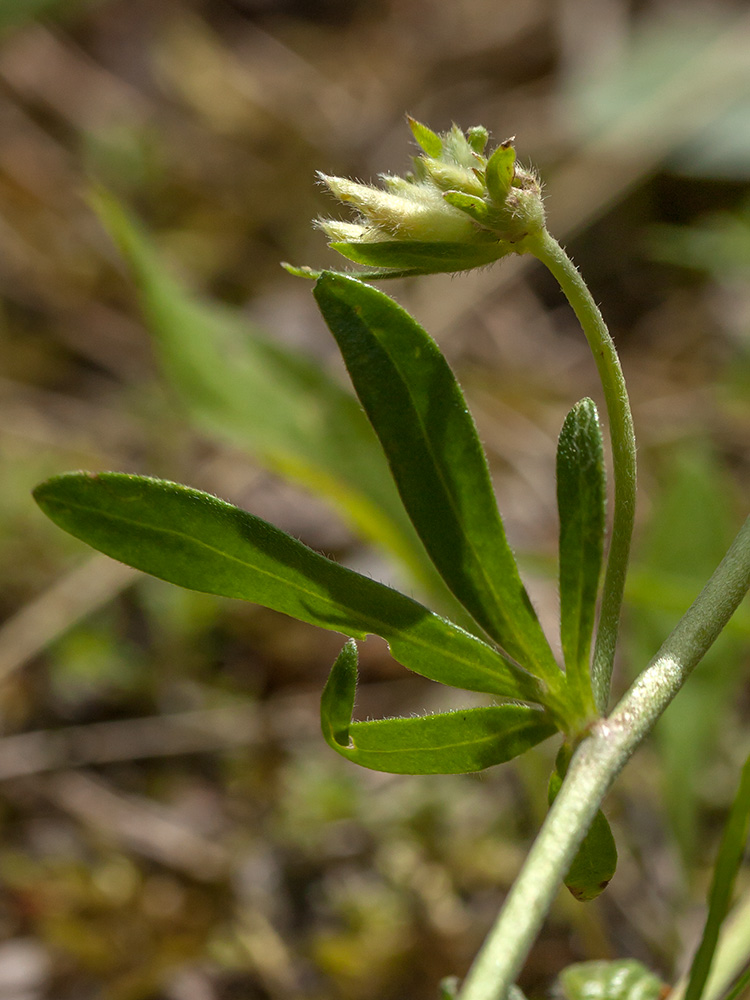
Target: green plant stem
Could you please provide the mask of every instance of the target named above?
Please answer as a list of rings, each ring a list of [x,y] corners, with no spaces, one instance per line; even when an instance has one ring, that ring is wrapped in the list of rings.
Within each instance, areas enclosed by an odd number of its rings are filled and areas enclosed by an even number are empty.
[[[611,784],[728,621],[750,586],[750,522],[748,518],[716,571],[651,662],[607,719],[599,719],[574,755],[560,791],[494,925],[458,993],[458,1000],[502,1000],[513,984],[576,851]]]
[[[593,354],[603,388],[608,413],[614,472],[614,513],[592,669],[592,686],[597,707],[603,714],[607,707],[636,504],[636,444],[632,417],[626,385],[615,346],[600,312],[578,270],[559,243],[545,229],[525,239],[523,249],[538,258],[554,275],[578,318]]]

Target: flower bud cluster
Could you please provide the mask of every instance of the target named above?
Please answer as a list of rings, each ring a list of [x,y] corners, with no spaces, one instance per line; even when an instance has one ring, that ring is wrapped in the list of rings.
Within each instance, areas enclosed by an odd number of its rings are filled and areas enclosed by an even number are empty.
[[[389,274],[411,274],[459,271],[490,263],[513,251],[522,252],[522,239],[544,228],[544,213],[539,182],[533,173],[518,166],[512,140],[507,140],[486,157],[487,130],[480,126],[464,132],[456,126],[440,135],[413,119],[407,119],[422,153],[413,159],[413,171],[404,176],[380,175],[380,187],[320,173],[319,178],[337,199],[357,211],[354,223],[319,218],[315,224],[330,238],[332,247],[350,260],[383,270],[383,277]]]

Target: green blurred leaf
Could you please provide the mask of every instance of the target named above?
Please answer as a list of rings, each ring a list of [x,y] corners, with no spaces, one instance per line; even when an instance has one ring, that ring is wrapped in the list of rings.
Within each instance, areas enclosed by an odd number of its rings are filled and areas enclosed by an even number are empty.
[[[38,486],[33,495],[44,512],[60,527],[110,556],[160,578],[190,589],[255,602],[315,625],[362,639],[371,632],[386,639],[395,658],[413,671],[443,683],[522,700],[540,701],[539,683],[480,640],[398,592],[330,561],[260,518],[209,495],[166,481],[112,473],[96,475],[78,473],[57,477]]]
[[[732,5],[712,4],[645,12],[615,59],[591,60],[582,72],[568,75],[566,105],[581,139],[607,135],[607,147],[635,157],[654,146],[671,171],[691,176],[747,180],[750,161],[750,68],[744,43],[745,10]],[[696,107],[696,94],[703,95],[699,113]]]
[[[382,443],[404,504],[427,550],[450,589],[493,638],[526,668],[544,679],[553,689],[560,687],[562,676],[520,579],[496,503],[485,458],[471,415],[454,375],[433,339],[387,295],[354,279],[324,274],[316,285],[315,296],[324,317],[336,339],[358,395]]]
[[[11,29],[19,28],[30,22],[40,18],[63,17],[67,19],[86,13],[87,9],[102,4],[106,0],[3,0],[0,4],[0,35]]]
[[[408,242],[401,240],[366,243],[332,242],[329,246],[353,262],[373,267],[385,267],[411,271],[416,274],[451,272],[467,270],[495,262],[510,252],[511,246],[494,241],[481,244],[473,244],[442,242]]]
[[[633,959],[612,961],[597,960],[570,965],[560,973],[556,985],[556,993],[564,1000],[657,1000],[665,994],[665,984],[643,964]]]
[[[744,203],[735,214],[728,212],[711,213],[701,217],[694,225],[684,226],[664,224],[652,226],[649,231],[648,242],[649,255],[652,259],[677,266],[694,269],[710,274],[717,283],[725,283],[744,278],[750,266],[750,203]]]
[[[596,405],[586,397],[573,407],[564,421],[557,448],[557,495],[560,524],[559,561],[561,636],[568,682],[585,712],[593,714],[595,710],[590,678],[590,652],[603,554],[606,511],[606,477],[604,464],[602,435]]]
[[[677,617],[689,607],[725,553],[733,535],[732,485],[705,441],[684,442],[661,467],[664,485],[653,498],[650,521],[640,536],[633,563],[633,582],[638,588],[638,609],[629,619],[627,662],[646,663],[672,628]],[[731,623],[695,670],[685,688],[655,726],[655,735],[663,769],[662,786],[669,822],[690,871],[700,831],[699,814],[704,777],[719,736],[730,719],[740,674],[744,668],[743,647]],[[664,581],[680,581],[679,589],[673,583],[668,592],[675,600],[663,604]],[[674,605],[682,597],[681,608]]]
[[[304,356],[263,338],[245,318],[226,309],[194,299],[167,272],[156,250],[138,224],[108,192],[98,189],[92,199],[98,214],[128,263],[140,295],[142,308],[166,374],[193,418],[207,431],[251,451],[262,463],[328,499],[352,526],[368,540],[382,546],[406,564],[415,577],[432,590],[441,593],[436,578],[400,502],[376,438],[355,398]]]
[[[709,907],[703,934],[691,966],[688,982],[683,1000],[700,1000],[709,975],[721,928],[729,910],[733,889],[746,847],[750,825],[750,756],[743,767],[738,789],[727,820],[714,870],[709,897]]]
[[[408,718],[397,718],[352,723],[351,715],[356,689],[357,663],[356,644],[348,642],[335,662],[321,698],[321,727],[328,744],[344,757],[360,765],[374,770],[403,774],[452,774],[474,772],[512,759],[555,733],[557,727],[539,710],[517,705],[490,706]]]
[[[582,902],[590,901],[600,895],[608,885],[615,872],[617,864],[617,852],[615,842],[608,822],[602,811],[598,810],[591,825],[574,858],[564,881],[565,885],[576,899]],[[548,801],[550,806],[560,790],[570,755],[569,749],[564,745],[558,754],[555,770],[551,774],[548,789]]]

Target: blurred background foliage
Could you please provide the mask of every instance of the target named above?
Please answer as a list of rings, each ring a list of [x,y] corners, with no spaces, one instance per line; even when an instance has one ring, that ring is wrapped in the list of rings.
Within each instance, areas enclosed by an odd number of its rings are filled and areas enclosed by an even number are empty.
[[[317,730],[317,698],[340,640],[261,609],[178,591],[83,550],[37,513],[28,490],[46,475],[73,468],[128,470],[180,480],[237,502],[350,565],[446,606],[394,498],[306,284],[282,273],[278,261],[338,266],[309,221],[332,208],[314,182],[314,169],[368,179],[408,161],[405,110],[437,129],[485,123],[500,141],[510,134],[545,179],[551,230],[569,246],[610,321],[631,387],[642,464],[639,525],[617,689],[643,667],[720,557],[747,509],[750,479],[750,209],[750,16],[743,0],[408,0],[3,0],[0,4],[0,635],[0,999],[5,1000],[281,1000],[427,1000],[444,974],[465,972],[543,816],[550,748],[479,776],[411,779],[361,771],[329,752]],[[542,996],[563,964],[582,959],[635,956],[669,979],[682,968],[699,926],[706,874],[746,746],[749,611],[744,608],[606,802],[621,852],[620,870],[604,897],[584,907],[562,893],[521,980],[532,997]],[[586,393],[601,398],[586,347],[552,280],[521,259],[456,279],[433,277],[388,286],[440,341],[466,389],[490,457],[508,533],[527,571],[537,606],[552,630],[555,614],[554,441],[568,407]],[[409,676],[371,639],[362,649],[361,717],[445,707],[449,693]]]

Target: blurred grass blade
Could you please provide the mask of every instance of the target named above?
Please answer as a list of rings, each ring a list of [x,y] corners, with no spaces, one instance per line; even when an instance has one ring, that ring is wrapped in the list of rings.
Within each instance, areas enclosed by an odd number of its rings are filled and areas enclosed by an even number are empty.
[[[0,36],[4,35],[12,29],[22,28],[30,23],[44,19],[65,18],[77,15],[85,11],[87,7],[93,7],[104,2],[102,0],[3,0],[0,4]]]
[[[750,986],[750,968],[747,968],[734,985],[720,1000],[737,1000]]]
[[[539,682],[486,644],[397,591],[336,564],[262,519],[205,493],[160,480],[114,473],[95,475],[76,473],[54,478],[38,486],[33,495],[44,512],[60,527],[110,556],[167,581],[194,590],[252,601],[312,624],[362,639],[371,632],[387,640],[395,658],[409,669],[442,683],[522,700],[540,701]]]
[[[91,196],[95,209],[127,262],[139,292],[145,320],[156,345],[164,371],[193,419],[205,430],[251,452],[268,467],[328,499],[355,530],[405,563],[415,577],[438,594],[442,589],[398,497],[377,439],[355,398],[305,356],[265,339],[243,316],[212,303],[203,302],[188,294],[169,274],[147,235],[114,197],[100,188]]]
[[[316,284],[315,295],[323,315],[339,345],[356,391],[382,443],[406,508],[435,565],[454,594],[494,639],[526,668],[544,679],[554,691],[560,688],[562,677],[524,588],[500,518],[481,444],[456,379],[436,344],[408,314],[383,293],[359,281],[325,273]]]
[[[351,722],[351,713],[355,695],[357,668],[356,644],[348,642],[335,662],[321,698],[321,727],[328,744],[344,757],[362,766],[375,770],[401,774],[452,774],[474,772],[512,759],[555,733],[556,726],[539,710],[517,705],[490,706],[411,718],[395,718],[364,722]]]
[[[617,867],[617,849],[609,824],[602,811],[598,810],[591,825],[574,858],[564,881],[565,885],[574,897],[583,903],[589,901],[600,895],[611,881]],[[560,789],[569,758],[569,748],[563,746],[558,754],[555,770],[551,774],[548,789],[548,801],[551,806]]]
[[[647,662],[675,621],[693,601],[731,542],[734,520],[734,481],[703,440],[684,443],[660,471],[664,485],[655,496],[649,522],[641,533],[629,582],[636,586],[637,612],[630,616],[625,663]],[[654,732],[663,768],[662,788],[671,828],[688,871],[695,865],[700,836],[703,793],[710,765],[745,672],[746,649],[741,627],[748,624],[747,611],[741,608],[695,671],[681,693],[658,722]]]
[[[590,652],[603,555],[606,509],[606,480],[604,464],[602,435],[596,405],[586,397],[574,406],[565,419],[559,439],[557,453],[557,496],[560,525],[559,548],[559,572],[562,644],[569,685],[584,712],[595,712],[590,676]]]
[[[750,757],[748,757],[742,771],[738,790],[725,827],[715,867],[709,896],[708,913],[701,941],[692,963],[684,1000],[700,1000],[709,974],[721,927],[729,909],[733,889],[746,847],[750,825]]]

